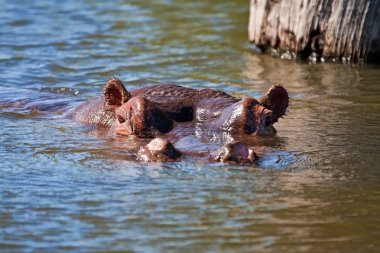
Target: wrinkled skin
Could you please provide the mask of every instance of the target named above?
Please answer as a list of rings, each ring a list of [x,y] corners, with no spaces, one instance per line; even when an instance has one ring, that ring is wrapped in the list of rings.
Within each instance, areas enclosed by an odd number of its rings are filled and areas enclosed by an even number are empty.
[[[151,138],[151,142],[141,148],[137,154],[138,158],[145,161],[169,161],[180,160],[185,155],[191,155],[196,156],[201,154],[182,151],[175,148],[170,139],[177,140],[192,132],[203,131],[221,135],[227,133],[231,135],[253,135],[258,136],[275,135],[276,131],[273,126],[285,114],[289,104],[288,92],[281,86],[273,86],[264,97],[259,100],[247,97],[239,99],[223,92],[210,89],[193,89],[171,84],[160,84],[137,89],[128,92],[119,79],[113,78],[105,85],[102,97],[90,100],[78,106],[70,115],[76,121],[107,127],[117,135],[126,136],[136,136],[142,138]],[[240,142],[226,143],[217,151],[209,155],[212,160],[217,161],[239,163],[254,163],[258,158],[252,148]]]

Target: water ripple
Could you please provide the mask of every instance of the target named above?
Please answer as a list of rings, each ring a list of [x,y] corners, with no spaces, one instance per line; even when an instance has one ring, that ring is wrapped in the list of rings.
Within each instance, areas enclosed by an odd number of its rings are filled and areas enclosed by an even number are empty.
[[[378,252],[380,200],[379,147],[379,66],[346,66],[335,64],[311,65],[274,59],[269,56],[254,54],[247,41],[248,6],[247,1],[130,1],[95,2],[91,1],[1,1],[0,60],[0,229],[0,252],[106,252],[115,251],[146,252],[179,252],[186,251],[213,252],[337,252]],[[146,163],[134,161],[132,153],[147,141],[116,137],[106,131],[78,124],[62,117],[62,113],[43,113],[25,106],[27,97],[32,94],[37,105],[51,106],[53,97],[71,108],[80,100],[100,95],[104,84],[113,76],[121,78],[129,89],[153,83],[175,82],[190,87],[220,89],[239,97],[250,96],[258,98],[264,95],[273,82],[283,83],[290,92],[292,103],[287,116],[276,124],[277,136],[272,138],[247,138],[247,142],[254,147],[260,157],[258,165],[244,166],[190,160],[170,163]],[[177,145],[200,151],[202,146],[195,138],[180,139]],[[216,149],[222,136],[218,135],[212,148]]]

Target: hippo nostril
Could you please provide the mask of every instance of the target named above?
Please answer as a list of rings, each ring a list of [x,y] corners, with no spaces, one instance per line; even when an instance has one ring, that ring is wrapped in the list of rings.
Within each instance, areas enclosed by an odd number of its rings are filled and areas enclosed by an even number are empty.
[[[265,119],[265,126],[267,127],[271,125],[272,124],[272,120],[271,116],[267,116]]]
[[[123,116],[117,115],[117,119],[119,122],[121,124],[125,122],[125,118],[121,117]]]

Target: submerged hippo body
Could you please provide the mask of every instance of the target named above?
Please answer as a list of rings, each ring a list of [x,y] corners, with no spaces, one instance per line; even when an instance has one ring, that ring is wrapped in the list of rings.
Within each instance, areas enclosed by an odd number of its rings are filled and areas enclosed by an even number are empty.
[[[248,98],[239,99],[220,91],[209,89],[203,89],[199,90],[172,84],[160,84],[128,91],[119,79],[113,78],[105,85],[102,97],[95,98],[85,102],[76,107],[69,115],[73,120],[83,123],[106,127],[118,135],[134,136],[153,139],[150,143],[141,148],[137,155],[141,159],[147,161],[156,161],[175,160],[181,158],[182,152],[176,149],[171,142],[190,134],[197,135],[197,131],[211,132],[215,134],[244,135],[254,135],[258,136],[273,135],[277,132],[273,126],[285,113],[289,104],[288,92],[281,86],[273,86],[264,97],[259,100]],[[217,161],[231,161],[239,163],[251,163],[257,160],[257,156],[251,148],[239,142],[226,143],[210,158]]]

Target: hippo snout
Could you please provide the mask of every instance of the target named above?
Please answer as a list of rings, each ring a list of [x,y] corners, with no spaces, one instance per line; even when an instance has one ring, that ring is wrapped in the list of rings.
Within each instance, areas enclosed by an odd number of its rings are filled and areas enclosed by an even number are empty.
[[[173,146],[171,142],[166,139],[161,137],[157,137],[151,141],[145,146],[143,147],[139,150],[138,154],[141,160],[146,161],[173,161],[181,157],[182,153]]]
[[[214,159],[215,161],[232,163],[243,164],[250,164],[254,163],[258,160],[258,156],[257,155],[252,148],[240,142],[233,142],[225,145],[224,147],[217,151]]]

